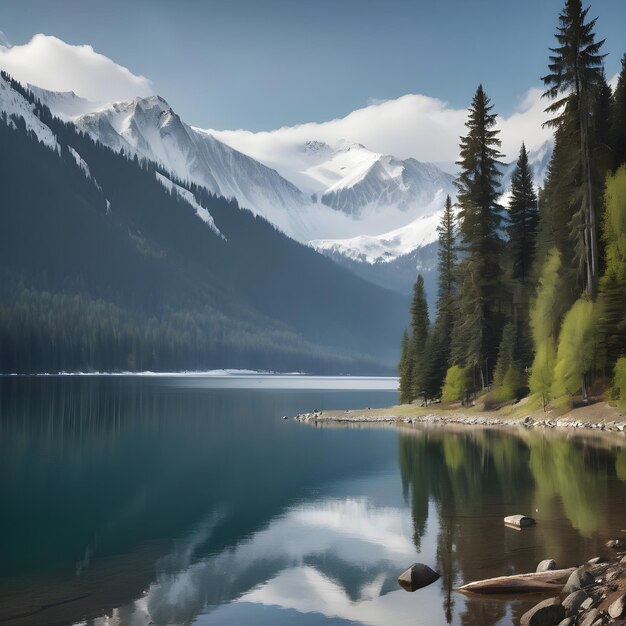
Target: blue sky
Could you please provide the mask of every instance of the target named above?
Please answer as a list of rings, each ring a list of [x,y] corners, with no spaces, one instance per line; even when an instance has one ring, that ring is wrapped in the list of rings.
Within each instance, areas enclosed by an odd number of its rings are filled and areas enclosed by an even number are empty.
[[[546,72],[548,47],[554,44],[554,33],[563,0],[413,0],[320,0],[316,2],[301,0],[186,0],[83,1],[0,0],[0,28],[13,44],[24,44],[36,33],[52,34],[72,44],[90,44],[99,52],[151,80],[155,91],[165,97],[188,122],[202,126],[264,130],[310,121],[322,121],[340,117],[373,101],[395,98],[410,92],[442,98],[455,108],[466,108],[478,83],[482,82],[500,114],[510,115],[529,88],[540,85],[539,77]],[[599,17],[596,28],[597,37],[605,38],[607,76],[617,73],[621,56],[626,50],[626,0],[597,0],[591,4],[590,16]]]

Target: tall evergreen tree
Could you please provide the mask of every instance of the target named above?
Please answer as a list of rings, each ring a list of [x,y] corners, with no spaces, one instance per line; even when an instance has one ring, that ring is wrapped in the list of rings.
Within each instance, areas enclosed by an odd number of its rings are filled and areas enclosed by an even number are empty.
[[[440,223],[437,228],[438,236],[438,292],[436,320],[431,330],[428,341],[428,370],[426,387],[429,397],[438,396],[441,390],[451,355],[451,339],[454,317],[456,286],[456,270],[457,257],[454,227],[454,215],[452,202],[448,194]]]
[[[611,132],[614,155],[613,165],[615,169],[626,162],[626,52],[621,59],[622,67],[618,79],[613,99],[611,121]]]
[[[597,209],[594,200],[592,165],[592,116],[596,89],[603,78],[602,68],[604,55],[598,53],[605,40],[596,41],[594,31],[596,19],[586,22],[588,9],[583,9],[581,0],[566,0],[564,9],[559,17],[559,26],[555,35],[559,46],[550,49],[549,74],[542,78],[547,89],[543,95],[553,101],[545,111],[556,116],[545,123],[550,126],[558,128],[565,123],[569,114],[575,114],[578,127],[578,145],[580,180],[579,192],[576,196],[577,206],[571,222],[577,241],[577,254],[584,273],[586,294],[593,299],[596,295],[599,269],[599,258],[597,240]]]
[[[516,167],[512,175],[511,188],[511,199],[509,204],[507,232],[509,241],[508,252],[512,261],[512,278],[520,281],[524,284],[528,282],[531,267],[534,258],[539,217],[536,193],[534,187],[532,172],[529,164],[527,152],[524,143],[522,143]]]
[[[405,404],[410,403],[412,399],[412,384],[411,375],[412,373],[410,349],[410,337],[408,332],[405,328],[403,335],[401,347],[401,354],[398,366],[399,378],[400,403]]]
[[[411,323],[412,331],[410,351],[412,363],[411,381],[413,398],[419,397],[425,391],[426,375],[428,368],[426,361],[426,344],[428,336],[429,326],[429,322],[428,309],[424,287],[424,281],[421,273],[417,278],[414,288],[411,306]]]
[[[508,238],[508,258],[510,265],[510,271],[513,313],[508,332],[506,330],[502,340],[513,346],[511,360],[515,361],[523,368],[530,365],[532,357],[532,342],[529,321],[530,284],[531,270],[534,261],[539,220],[538,201],[534,186],[532,173],[525,145],[522,144],[516,167],[513,173],[511,187],[511,199],[509,205],[507,230]],[[506,351],[501,344],[499,352],[499,362]],[[514,331],[514,340],[508,336],[511,327]],[[501,371],[504,364],[500,363]]]
[[[453,332],[453,362],[478,369],[483,388],[487,385],[496,360],[503,322],[502,307],[502,283],[501,260],[502,242],[499,234],[502,224],[502,208],[498,203],[500,170],[499,132],[496,128],[496,114],[492,112],[493,108],[481,85],[474,96],[466,125],[469,133],[460,140],[460,162],[461,172],[457,180],[461,243],[459,247],[464,254],[457,274],[459,278],[459,301]]]

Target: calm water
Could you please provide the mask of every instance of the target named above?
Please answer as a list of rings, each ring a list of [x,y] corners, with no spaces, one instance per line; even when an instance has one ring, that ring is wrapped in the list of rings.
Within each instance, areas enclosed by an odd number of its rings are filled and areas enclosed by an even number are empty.
[[[566,567],[602,553],[602,544],[626,526],[626,450],[623,435],[595,439],[528,431],[516,433],[488,430],[397,430],[390,427],[317,428],[280,417],[314,409],[388,405],[397,399],[394,390],[368,390],[373,381],[325,381],[297,378],[50,377],[0,379],[0,623],[11,625],[39,624],[156,625],[165,624],[315,626],[362,624],[373,625],[513,624],[533,600],[468,600],[452,589],[473,579],[532,570],[542,558],[553,558]],[[430,564],[444,574],[436,584],[409,595],[397,586],[396,576],[415,560]],[[533,515],[539,524],[521,532],[503,527],[502,516],[520,512]]]

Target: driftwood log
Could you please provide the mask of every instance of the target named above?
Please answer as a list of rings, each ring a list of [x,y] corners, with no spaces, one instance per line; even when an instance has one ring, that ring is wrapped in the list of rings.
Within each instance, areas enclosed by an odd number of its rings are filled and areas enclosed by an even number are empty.
[[[457,589],[457,591],[472,594],[512,594],[560,591],[576,567],[556,570],[504,576],[471,582]]]

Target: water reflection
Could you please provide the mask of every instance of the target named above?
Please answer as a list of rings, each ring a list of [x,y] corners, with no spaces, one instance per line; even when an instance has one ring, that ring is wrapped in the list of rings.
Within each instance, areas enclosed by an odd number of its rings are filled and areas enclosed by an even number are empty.
[[[619,473],[624,456],[624,438],[621,433],[594,438],[579,435],[520,429],[508,432],[464,428],[456,431],[449,429],[414,430],[400,435],[398,453],[404,493],[410,503],[414,522],[414,540],[417,547],[423,543],[424,528],[430,519],[428,503],[435,502],[440,528],[437,543],[437,561],[442,573],[442,592],[444,612],[449,623],[453,621],[455,596],[451,589],[463,583],[488,577],[533,570],[539,560],[553,557],[562,566],[576,565],[603,551],[605,539],[621,530],[626,509],[626,490]],[[459,621],[463,624],[492,624],[505,618],[507,609],[512,609],[515,620],[527,603],[482,602],[472,601],[461,611]],[[520,532],[503,527],[502,516],[520,512],[531,515],[538,520],[538,525]]]
[[[13,625],[86,623],[93,626],[163,624],[238,625],[244,623],[301,626],[415,624],[513,624],[530,601],[469,600],[452,589],[469,580],[533,569],[541,558],[554,558],[564,567],[600,554],[606,539],[620,531],[626,509],[626,451],[623,434],[593,438],[519,429],[513,432],[479,429],[314,428],[291,421],[283,422],[280,416],[318,408],[388,405],[395,397],[387,392],[274,389],[266,378],[262,389],[223,388],[200,380],[116,378],[0,380],[0,538],[0,621]],[[410,595],[397,587],[396,576],[414,560],[436,565],[443,575],[437,583]],[[522,533],[503,527],[502,516],[519,512],[533,515],[540,523]]]

